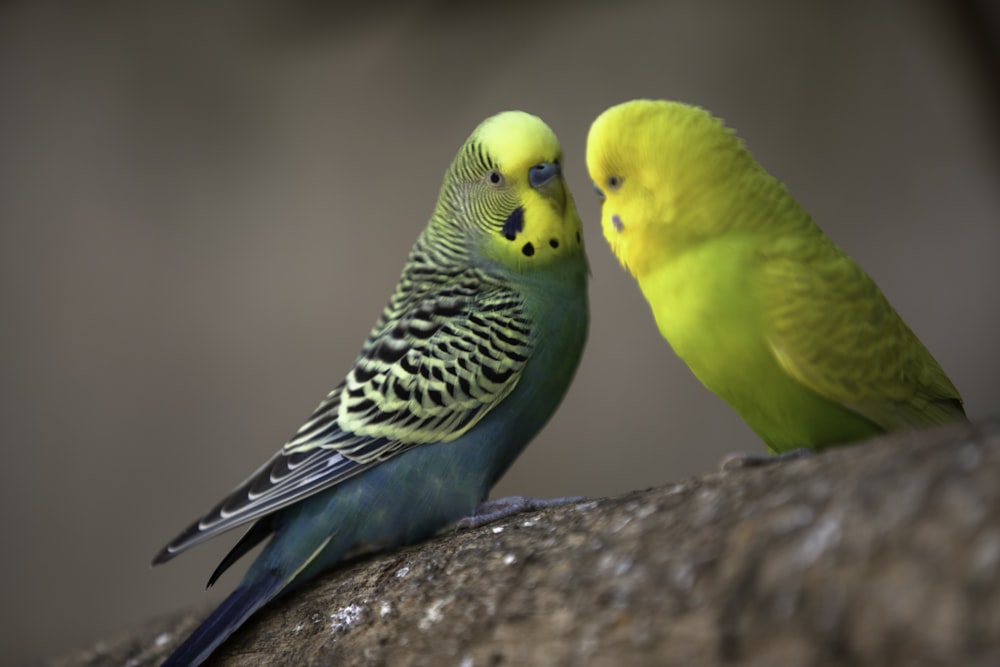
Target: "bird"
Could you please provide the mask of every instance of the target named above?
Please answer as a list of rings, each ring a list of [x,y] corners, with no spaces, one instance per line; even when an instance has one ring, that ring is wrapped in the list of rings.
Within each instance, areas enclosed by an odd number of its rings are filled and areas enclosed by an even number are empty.
[[[703,385],[731,406],[774,455],[816,451],[905,428],[918,428],[966,418],[961,396],[944,371],[867,274],[826,235],[781,183],[758,163],[735,132],[704,108],[669,100],[637,99],[615,105],[600,113],[588,129],[586,165],[601,200],[601,230],[613,254],[636,281],[651,310],[660,333]]]
[[[588,288],[589,272],[578,213],[563,174],[561,147],[555,134],[541,118],[522,111],[505,111],[483,120],[468,137],[446,171],[434,211],[409,254],[397,286],[346,375],[280,450],[214,507],[163,548],[152,562],[157,565],[216,535],[242,525],[251,525],[208,580],[211,587],[223,572],[260,542],[268,541],[231,594],[168,658],[164,665],[198,665],[265,603],[293,590],[347,557],[417,542],[454,523],[477,516],[489,520],[526,507],[522,499],[486,501],[491,488],[557,409],[572,381],[584,349],[589,323]]]

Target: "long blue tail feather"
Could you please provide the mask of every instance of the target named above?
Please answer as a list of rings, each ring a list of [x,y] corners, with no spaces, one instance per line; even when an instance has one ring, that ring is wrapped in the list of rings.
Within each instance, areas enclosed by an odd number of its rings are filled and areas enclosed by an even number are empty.
[[[279,594],[286,584],[285,580],[278,576],[272,576],[249,584],[241,583],[197,629],[167,658],[162,667],[195,667],[200,664],[256,611]]]

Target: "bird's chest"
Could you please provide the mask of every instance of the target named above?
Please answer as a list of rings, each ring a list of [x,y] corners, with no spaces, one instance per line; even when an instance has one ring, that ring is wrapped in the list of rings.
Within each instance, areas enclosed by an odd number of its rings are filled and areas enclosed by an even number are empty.
[[[765,353],[761,311],[756,292],[752,253],[741,243],[714,243],[704,245],[673,258],[642,283],[643,292],[651,305],[659,330],[672,347],[704,384],[718,393],[731,383],[731,375],[736,368],[745,368],[755,358]]]
[[[581,282],[578,287],[566,286],[547,291],[531,308],[534,325],[534,349],[528,375],[532,375],[532,382],[537,386],[563,392],[579,362],[588,333],[589,315],[585,282]]]

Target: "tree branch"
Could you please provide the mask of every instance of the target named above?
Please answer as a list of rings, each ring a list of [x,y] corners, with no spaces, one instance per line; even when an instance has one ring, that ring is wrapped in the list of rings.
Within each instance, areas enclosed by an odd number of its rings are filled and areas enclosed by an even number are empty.
[[[452,533],[406,549],[348,563],[299,592],[263,609],[215,653],[217,665],[669,665],[1000,665],[1000,482],[1000,419],[973,425],[959,424],[924,432],[894,434],[861,446],[839,448],[814,457],[762,467],[714,473],[668,486],[516,516],[478,529]],[[189,613],[158,621],[53,662],[60,667],[157,664],[209,611],[203,606]]]

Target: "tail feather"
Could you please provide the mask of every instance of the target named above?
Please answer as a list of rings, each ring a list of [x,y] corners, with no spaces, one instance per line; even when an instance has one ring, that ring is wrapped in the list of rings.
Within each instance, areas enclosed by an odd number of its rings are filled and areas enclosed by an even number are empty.
[[[255,523],[244,534],[237,543],[219,564],[209,579],[206,588],[211,588],[222,574],[230,567],[258,544],[272,534],[274,529],[268,517]]]
[[[286,584],[286,580],[275,575],[252,583],[241,583],[199,627],[167,658],[161,667],[195,667],[200,664],[256,611],[279,593]]]

